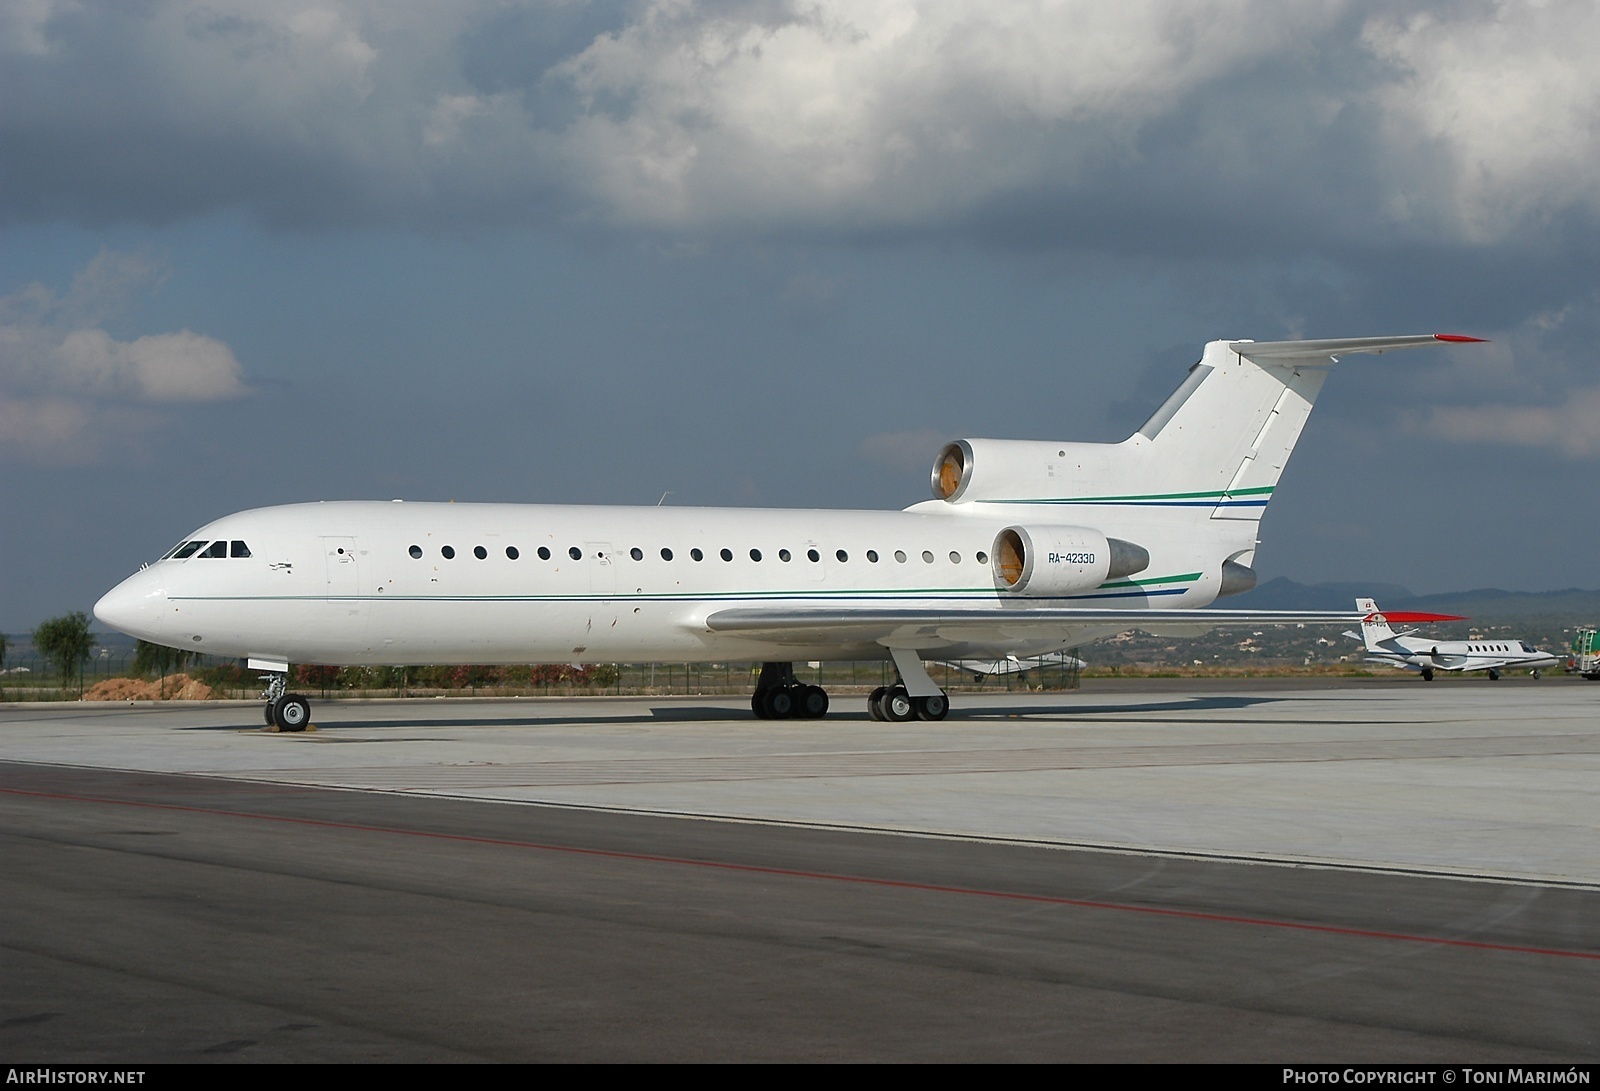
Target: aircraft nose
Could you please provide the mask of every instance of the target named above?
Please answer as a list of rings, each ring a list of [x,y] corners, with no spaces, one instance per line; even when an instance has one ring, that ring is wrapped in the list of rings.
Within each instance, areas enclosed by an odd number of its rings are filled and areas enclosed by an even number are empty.
[[[163,616],[165,604],[165,590],[144,570],[125,580],[103,596],[94,606],[93,611],[96,618],[111,628],[141,638],[154,639],[156,623]]]

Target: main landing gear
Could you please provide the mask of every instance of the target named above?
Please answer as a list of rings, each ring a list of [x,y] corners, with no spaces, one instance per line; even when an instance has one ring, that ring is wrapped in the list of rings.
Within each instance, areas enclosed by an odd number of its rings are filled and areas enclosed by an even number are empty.
[[[892,686],[877,687],[868,698],[867,708],[872,720],[885,722],[938,721],[945,719],[950,707],[948,696],[933,683],[917,654],[911,650],[891,649],[901,680]],[[815,719],[825,716],[829,707],[829,695],[820,687],[801,683],[796,679],[791,662],[764,662],[751,700],[752,711],[760,719]]]
[[[949,710],[949,698],[942,692],[933,695],[912,697],[902,683],[891,687],[877,687],[868,698],[868,713],[874,721],[907,722],[918,719],[930,721],[944,720]]]
[[[304,696],[286,693],[287,686],[286,673],[269,672],[262,697],[265,702],[264,712],[266,725],[282,732],[303,732],[309,727],[311,707],[309,702]]]
[[[786,719],[790,718],[817,719],[826,715],[829,707],[829,697],[821,687],[800,683],[794,676],[791,662],[764,662],[751,700],[752,710],[757,717],[763,719]]]

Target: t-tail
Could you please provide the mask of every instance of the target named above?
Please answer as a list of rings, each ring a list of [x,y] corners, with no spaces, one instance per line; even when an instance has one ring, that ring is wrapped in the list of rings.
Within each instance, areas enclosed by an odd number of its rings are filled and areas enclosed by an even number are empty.
[[[942,450],[931,474],[934,496],[947,504],[1033,506],[1033,511],[1016,517],[1094,527],[1152,548],[1159,542],[1190,542],[1189,557],[1174,557],[1170,565],[1202,567],[1219,595],[1236,594],[1255,586],[1253,563],[1258,526],[1331,367],[1342,355],[1482,340],[1458,335],[1423,335],[1277,342],[1211,341],[1180,386],[1130,438],[1114,444],[975,439],[953,441]]]
[[[1374,599],[1368,598],[1356,598],[1356,611],[1362,615],[1361,631],[1365,646],[1368,651],[1379,651],[1384,650],[1381,646],[1384,641],[1393,640],[1396,635],[1390,626],[1388,618],[1379,609]]]
[[[1398,634],[1391,628],[1391,622],[1399,624],[1422,624],[1461,621],[1467,620],[1464,616],[1412,611],[1383,613],[1373,598],[1356,598],[1356,611],[1362,616],[1360,638],[1369,652],[1394,651],[1394,647],[1384,647],[1385,643],[1414,631],[1410,630]]]

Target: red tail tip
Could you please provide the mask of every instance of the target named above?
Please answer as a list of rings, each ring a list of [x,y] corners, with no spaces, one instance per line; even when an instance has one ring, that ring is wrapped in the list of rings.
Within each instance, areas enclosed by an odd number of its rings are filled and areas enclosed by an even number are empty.
[[[1443,342],[1458,343],[1487,343],[1487,339],[1463,335],[1449,334],[1434,334],[1435,339]]]

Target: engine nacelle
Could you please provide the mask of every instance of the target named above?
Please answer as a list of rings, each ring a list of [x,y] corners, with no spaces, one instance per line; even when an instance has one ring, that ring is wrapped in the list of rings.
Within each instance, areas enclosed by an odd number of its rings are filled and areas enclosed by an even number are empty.
[[[1107,580],[1121,578],[1144,570],[1149,564],[1149,552],[1135,544],[1108,537],[1093,528],[1062,526],[1029,527],[1011,526],[997,533],[991,551],[991,563],[998,588],[1014,593],[1041,596],[1072,594],[1094,589]]]
[[[947,444],[936,458],[931,475],[933,497],[952,503],[989,500],[1048,499],[1106,492],[1113,480],[1112,467],[1118,445],[1110,444],[975,439],[962,439]]]

